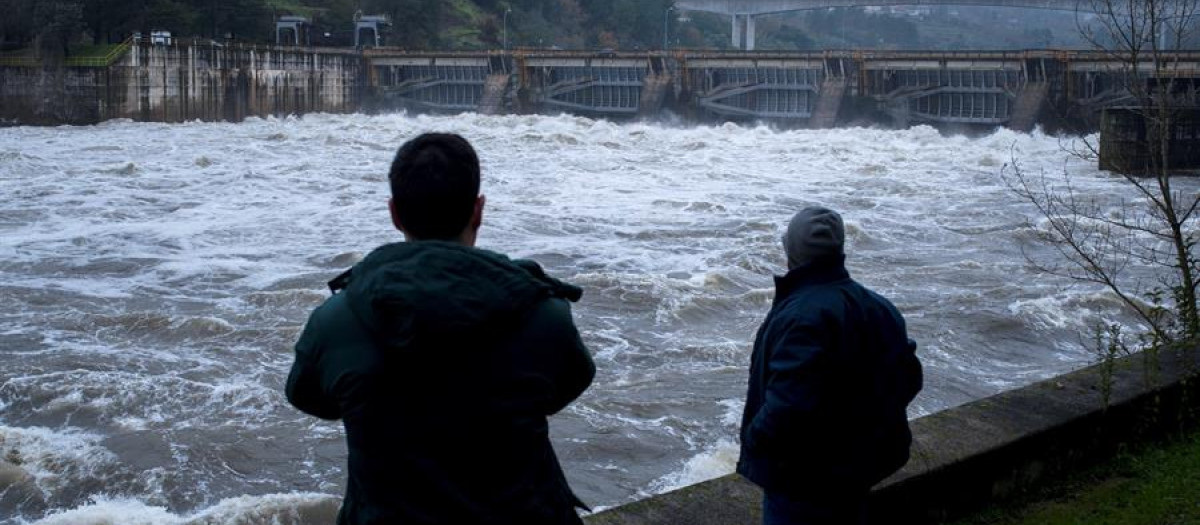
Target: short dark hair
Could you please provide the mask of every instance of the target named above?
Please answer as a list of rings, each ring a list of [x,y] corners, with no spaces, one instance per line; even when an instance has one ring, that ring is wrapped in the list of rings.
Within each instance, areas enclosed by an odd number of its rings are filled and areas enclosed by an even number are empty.
[[[408,235],[416,239],[429,240],[449,240],[462,233],[472,218],[480,187],[480,165],[476,152],[466,139],[456,134],[427,133],[410,140],[400,147],[392,164],[389,174],[390,187],[398,218]]]

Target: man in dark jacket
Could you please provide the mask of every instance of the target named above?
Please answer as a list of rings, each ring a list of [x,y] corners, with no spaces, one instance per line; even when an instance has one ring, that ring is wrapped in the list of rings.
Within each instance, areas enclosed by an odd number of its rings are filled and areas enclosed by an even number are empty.
[[[547,276],[537,264],[474,248],[485,200],[480,194],[479,162],[473,148],[458,135],[426,134],[407,142],[399,151],[389,173],[392,197],[389,203],[393,224],[404,234],[407,242],[383,245],[329,284],[335,294],[313,312],[295,348],[296,358],[285,388],[289,401],[303,411],[326,420],[343,419],[348,447],[348,481],[338,524],[579,524],[576,507],[585,508],[569,487],[548,438],[547,417],[563,409],[591,384],[595,367],[573,323],[569,303],[579,300],[582,290]]]
[[[773,306],[757,333],[750,365],[749,385],[741,431],[741,451],[737,471],[764,489],[764,524],[858,524],[866,522],[866,503],[870,488],[908,462],[911,438],[905,409],[921,388],[923,371],[915,354],[916,344],[907,337],[904,319],[890,302],[851,279],[844,265],[844,225],[835,211],[812,206],[795,214],[783,239],[790,272],[777,279]]]

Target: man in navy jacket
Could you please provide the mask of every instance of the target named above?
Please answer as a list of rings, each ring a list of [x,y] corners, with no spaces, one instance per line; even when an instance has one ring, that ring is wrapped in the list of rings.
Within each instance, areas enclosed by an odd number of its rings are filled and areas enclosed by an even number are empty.
[[[748,393],[743,418],[738,472],[764,489],[764,524],[861,524],[866,522],[866,501],[871,487],[907,463],[911,441],[906,408],[922,387],[922,368],[915,354],[916,344],[908,338],[903,317],[890,302],[851,279],[844,265],[844,227],[840,215],[826,208],[810,207],[795,214],[783,239],[790,272],[777,278],[774,305],[757,333],[751,361]]]

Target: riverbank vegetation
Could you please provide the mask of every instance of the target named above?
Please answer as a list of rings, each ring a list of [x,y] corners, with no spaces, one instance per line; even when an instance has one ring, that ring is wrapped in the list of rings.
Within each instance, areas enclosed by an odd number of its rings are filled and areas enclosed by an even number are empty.
[[[1188,524],[1200,523],[1200,432],[1192,432],[1169,442],[1148,444],[1123,451],[1111,460],[1073,474],[1059,481],[1021,495],[1010,501],[997,504],[955,524],[960,525],[1139,525]]]
[[[1091,10],[1100,14],[1094,24],[1083,28],[1082,36],[1098,51],[1109,55],[1120,68],[1110,73],[1122,82],[1106,93],[1115,99],[1109,105],[1131,113],[1130,123],[1105,131],[1126,138],[1132,147],[1107,149],[1087,138],[1068,152],[1089,162],[1101,160],[1101,165],[1127,183],[1133,197],[1113,204],[1076,189],[1067,173],[1063,184],[1050,182],[1044,174],[1025,171],[1017,157],[1004,170],[1004,179],[1014,193],[1035,207],[1037,224],[1031,223],[1039,241],[1053,248],[1055,257],[1027,258],[1031,264],[1046,272],[1104,288],[1141,326],[1128,327],[1115,321],[1101,320],[1090,338],[1104,362],[1136,351],[1194,347],[1200,336],[1200,235],[1196,227],[1200,217],[1200,193],[1181,191],[1174,183],[1180,174],[1171,152],[1183,113],[1200,102],[1194,82],[1168,74],[1177,58],[1167,52],[1194,37],[1194,22],[1200,15],[1200,0],[1145,0],[1130,7],[1118,0],[1089,0]]]
[[[1178,59],[1168,51],[1187,47],[1196,40],[1195,23],[1200,16],[1200,0],[1143,0],[1132,4],[1119,0],[1083,0],[1081,6],[1097,14],[1092,23],[1080,27],[1081,36],[1093,50],[1106,55],[1119,67],[1107,73],[1120,80],[1103,94],[1111,98],[1104,133],[1121,141],[1120,149],[1086,138],[1067,150],[1071,155],[1095,163],[1127,183],[1131,197],[1114,202],[1088,193],[1073,184],[1069,173],[1057,181],[1023,168],[1018,157],[1002,173],[1010,189],[1038,211],[1029,223],[1037,241],[1054,249],[1051,257],[1026,256],[1029,263],[1043,271],[1101,288],[1121,306],[1101,315],[1092,334],[1081,334],[1096,352],[1104,372],[1098,389],[1108,404],[1115,370],[1122,356],[1141,352],[1146,372],[1144,380],[1153,386],[1162,351],[1196,352],[1200,342],[1200,194],[1177,182],[1181,173],[1172,153],[1181,129],[1178,124],[1200,103],[1196,82],[1170,74]],[[1137,444],[1098,467],[1077,472],[1012,502],[1003,502],[957,525],[1088,524],[1138,525],[1200,523],[1200,433],[1194,430],[1168,445]],[[1181,422],[1195,417],[1194,411],[1179,415]],[[1183,410],[1197,410],[1194,401]]]

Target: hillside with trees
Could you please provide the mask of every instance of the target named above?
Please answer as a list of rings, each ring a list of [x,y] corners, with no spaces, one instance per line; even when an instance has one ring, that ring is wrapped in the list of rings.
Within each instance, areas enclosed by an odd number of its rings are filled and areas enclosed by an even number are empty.
[[[344,47],[352,44],[354,14],[386,14],[393,23],[383,34],[385,45],[414,49],[476,50],[501,48],[506,38],[510,48],[531,47],[570,49],[660,49],[665,24],[671,47],[718,49],[730,48],[730,23],[727,16],[671,10],[672,0],[0,0],[0,51],[37,48],[40,54],[70,54],[74,48],[118,43],[134,33],[166,30],[176,37],[266,43],[274,41],[274,21],[282,15],[301,15],[313,22],[307,44]],[[843,49],[1012,49],[1081,47],[1074,13],[995,8],[859,8],[831,9],[758,17],[758,48],[784,50]]]
[[[313,22],[312,45],[347,45],[351,42],[354,13],[387,14],[393,22],[385,36],[387,45],[427,49],[480,49],[501,47],[506,17],[509,43],[514,46],[557,46],[563,48],[607,48],[644,49],[661,46],[663,21],[672,0],[211,0],[0,0],[0,7],[6,15],[0,20],[0,43],[9,48],[38,45],[48,50],[74,43],[101,44],[119,42],[134,32],[169,31],[175,36],[258,42],[272,41],[275,17],[289,14],[306,16]],[[704,45],[702,36],[693,44]]]

